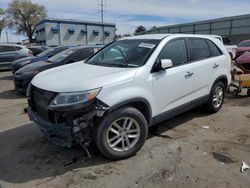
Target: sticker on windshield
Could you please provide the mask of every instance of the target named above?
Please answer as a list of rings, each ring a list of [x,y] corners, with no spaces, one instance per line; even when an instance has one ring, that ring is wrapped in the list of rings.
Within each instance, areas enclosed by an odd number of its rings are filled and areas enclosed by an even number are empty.
[[[142,43],[137,47],[150,48],[151,49],[155,47],[156,45],[148,43]]]

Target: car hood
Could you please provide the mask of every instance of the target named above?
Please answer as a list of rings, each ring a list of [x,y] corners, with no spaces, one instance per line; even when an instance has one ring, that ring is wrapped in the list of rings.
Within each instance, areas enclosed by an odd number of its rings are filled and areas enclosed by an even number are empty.
[[[35,76],[32,81],[32,85],[45,90],[57,92],[70,92],[88,90],[115,84],[126,81],[131,80],[134,76],[136,74],[137,68],[126,68],[108,67],[92,65],[84,63],[82,61],[73,64],[61,66],[59,67],[44,71]]]
[[[48,66],[52,64],[45,61],[38,61],[38,62],[30,64],[27,65],[19,69],[16,73],[17,74],[22,74],[26,72],[37,71],[38,71],[45,67],[46,66]]]

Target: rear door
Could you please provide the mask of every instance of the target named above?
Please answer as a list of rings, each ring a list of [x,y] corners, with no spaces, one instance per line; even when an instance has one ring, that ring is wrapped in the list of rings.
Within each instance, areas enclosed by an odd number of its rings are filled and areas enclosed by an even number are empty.
[[[154,84],[154,99],[155,99],[154,103],[157,109],[156,115],[162,114],[166,112],[177,108],[190,103],[192,99],[191,95],[193,91],[193,79],[192,74],[193,70],[192,65],[187,63],[188,59],[188,56],[186,48],[186,43],[184,38],[178,38],[180,39],[175,39],[168,42],[162,50],[157,60],[157,64],[162,59],[171,59],[173,63],[173,67],[168,69],[152,73],[152,76]]]
[[[214,80],[214,72],[218,68],[217,65],[219,66],[216,57],[221,54],[220,53],[214,44],[209,40],[201,38],[187,38],[187,43],[189,54],[189,63],[192,64],[194,83],[194,90],[192,96],[192,100],[197,101],[195,100],[200,100],[204,99],[205,100],[208,96],[210,92],[211,86],[211,84]]]

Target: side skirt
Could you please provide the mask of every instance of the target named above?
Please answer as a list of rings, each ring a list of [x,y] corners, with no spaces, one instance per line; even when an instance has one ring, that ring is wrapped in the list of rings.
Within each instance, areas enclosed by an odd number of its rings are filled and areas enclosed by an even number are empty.
[[[171,118],[177,115],[192,109],[206,103],[208,101],[209,97],[209,95],[207,95],[195,100],[193,100],[193,101],[180,106],[168,111],[158,115],[152,118],[152,120],[150,126],[152,126],[159,123]]]

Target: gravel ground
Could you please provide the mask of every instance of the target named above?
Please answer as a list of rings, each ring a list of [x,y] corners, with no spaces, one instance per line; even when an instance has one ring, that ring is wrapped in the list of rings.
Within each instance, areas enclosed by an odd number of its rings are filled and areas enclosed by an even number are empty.
[[[107,160],[93,151],[94,155],[90,158],[87,158],[85,152],[78,146],[69,149],[56,146],[45,140],[35,124],[30,121],[22,109],[27,106],[26,98],[21,94],[13,90],[12,76],[10,72],[0,72],[0,188],[11,187],[21,187],[25,188],[34,187],[52,187],[56,188],[95,187],[213,187],[229,188],[250,187],[250,170],[244,172],[240,172],[240,166],[243,161],[250,165],[250,98],[243,95],[237,97],[227,96],[225,104],[219,113],[211,115],[205,113],[201,107],[180,115],[159,125],[157,130],[151,132],[148,139],[140,152],[135,156],[129,159],[115,162]]]

